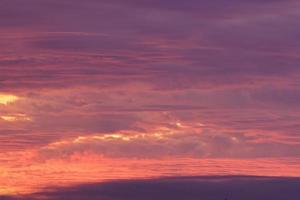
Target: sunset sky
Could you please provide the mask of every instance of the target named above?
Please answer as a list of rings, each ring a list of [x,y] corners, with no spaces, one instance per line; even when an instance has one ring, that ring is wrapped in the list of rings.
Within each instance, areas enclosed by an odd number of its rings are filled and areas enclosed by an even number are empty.
[[[51,187],[98,183],[109,180],[191,176],[246,175],[278,177],[300,177],[300,1],[294,0],[116,0],[0,0],[0,195],[26,195]]]

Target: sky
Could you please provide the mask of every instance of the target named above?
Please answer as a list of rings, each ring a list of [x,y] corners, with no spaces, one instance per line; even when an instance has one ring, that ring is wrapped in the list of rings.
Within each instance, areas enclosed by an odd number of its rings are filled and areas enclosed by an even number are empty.
[[[300,1],[294,0],[192,0],[186,1],[172,0],[1,0],[0,8],[0,195],[28,194],[53,186],[73,186],[77,184],[91,184],[105,180],[147,178],[167,176],[245,175],[262,176],[300,177],[300,47],[299,34]]]

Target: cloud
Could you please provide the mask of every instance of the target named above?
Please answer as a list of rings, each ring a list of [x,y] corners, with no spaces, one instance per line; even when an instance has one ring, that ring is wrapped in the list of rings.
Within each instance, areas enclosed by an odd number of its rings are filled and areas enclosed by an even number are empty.
[[[270,1],[266,2],[230,1],[225,4],[223,2],[193,1],[186,3],[170,1],[162,2],[157,1],[149,3],[145,1],[90,1],[84,5],[78,1],[69,2],[65,1],[55,2],[49,0],[42,2],[31,0],[30,6],[16,6],[24,3],[14,0],[5,2],[2,9],[6,24],[10,23],[20,29],[21,34],[16,33],[15,29],[4,26],[3,36],[12,42],[4,43],[1,51],[3,55],[10,54],[10,60],[3,60],[1,86],[3,90],[19,88],[45,88],[50,87],[59,88],[83,85],[119,86],[125,83],[143,83],[154,85],[156,89],[210,88],[269,84],[277,86],[279,81],[284,85],[296,82],[299,62],[297,55],[298,50],[296,45],[298,28],[292,17],[297,18],[295,10],[299,5],[294,1]],[[8,53],[10,49],[14,49],[14,54]],[[31,24],[23,22],[27,19]]]
[[[139,137],[126,142],[119,140],[87,140],[79,144],[68,144],[56,152],[51,152],[55,155],[62,151],[71,153],[89,151],[114,157],[153,157],[176,156],[209,157],[263,157],[296,156],[300,154],[296,145],[299,145],[298,128],[299,119],[298,114],[296,89],[275,89],[266,87],[256,88],[248,88],[246,91],[240,88],[211,90],[199,90],[191,89],[165,92],[160,90],[152,90],[142,85],[126,86],[113,89],[88,87],[45,90],[20,93],[17,101],[12,104],[2,105],[0,117],[5,117],[0,120],[3,144],[1,148],[28,148],[33,145],[41,148],[55,142],[76,140],[79,136],[88,138],[112,134],[120,134],[124,136],[135,134],[147,136],[145,138]],[[160,132],[164,127],[163,134],[167,136],[162,140],[153,137],[156,132]],[[6,120],[12,117],[19,120]],[[177,122],[183,127],[178,127]]]
[[[192,172],[197,168],[197,174],[225,171],[229,173],[262,174],[299,176],[300,113],[299,78],[299,12],[300,4],[295,0],[280,1],[276,0],[226,0],[191,0],[187,1],[173,0],[75,0],[71,1],[63,0],[1,0],[0,7],[0,170],[0,183],[5,188],[0,193],[24,192],[25,185],[33,191],[40,185],[49,185],[58,180],[73,184],[77,181],[95,181],[95,174],[107,175],[107,170],[116,169],[114,177],[133,174],[118,171],[119,162],[142,162],[139,177],[145,176],[147,161],[156,162],[146,175],[156,172],[157,176],[175,173],[179,175]],[[187,159],[176,164],[163,161],[176,158]],[[132,164],[127,167],[132,171],[138,165]],[[188,159],[196,159],[198,164],[190,163]],[[100,159],[108,159],[107,164]],[[53,195],[63,195],[54,191]],[[197,194],[186,188],[191,194]],[[164,197],[172,195],[163,193]],[[261,196],[250,196],[255,199]],[[157,191],[161,192],[160,185]]]
[[[235,134],[213,132],[213,130],[205,129],[182,128],[173,128],[161,127],[160,129],[143,132],[132,131],[107,134],[96,134],[88,136],[79,136],[72,139],[57,141],[42,148],[39,153],[39,156],[44,159],[56,159],[61,157],[70,158],[76,154],[80,154],[89,153],[110,158],[127,158],[140,159],[157,158],[162,159],[170,157],[205,158],[258,158],[299,156],[300,152],[298,150],[299,142],[291,143],[287,141],[281,141],[274,136],[269,135],[275,139],[269,139],[259,135]]]

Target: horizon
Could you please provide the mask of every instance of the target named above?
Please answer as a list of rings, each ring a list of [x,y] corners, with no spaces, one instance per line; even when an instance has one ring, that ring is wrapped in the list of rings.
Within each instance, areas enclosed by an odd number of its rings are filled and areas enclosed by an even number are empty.
[[[94,183],[84,184],[80,184],[64,187],[48,187],[35,193],[10,196],[1,196],[5,200],[33,200],[44,199],[51,200],[70,199],[91,200],[95,199],[118,200],[124,199],[137,200],[147,200],[152,199],[163,200],[167,199],[178,200],[182,199],[189,200],[200,199],[222,200],[237,199],[250,200],[254,199],[259,200],[269,199],[288,200],[292,200],[300,195],[299,186],[300,182],[300,178],[282,177],[248,176],[190,176],[188,177],[165,177],[145,179],[136,179],[116,180]]]

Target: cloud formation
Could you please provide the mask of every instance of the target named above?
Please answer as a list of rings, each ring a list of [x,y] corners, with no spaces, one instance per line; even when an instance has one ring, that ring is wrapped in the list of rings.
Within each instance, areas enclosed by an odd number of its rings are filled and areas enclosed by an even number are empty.
[[[225,1],[191,0],[185,2],[177,0],[152,1],[140,0],[58,0],[1,0],[0,8],[0,152],[9,159],[0,162],[5,170],[12,168],[25,173],[29,165],[43,164],[49,162],[67,161],[75,157],[93,156],[108,159],[154,159],[163,160],[167,158],[210,159],[288,159],[295,164],[288,167],[299,166],[300,124],[300,73],[299,14],[300,3],[295,0],[273,0],[263,1],[229,0]],[[30,157],[15,165],[14,160],[23,153]],[[289,174],[300,176],[298,171]],[[10,177],[15,174],[9,170]]]

